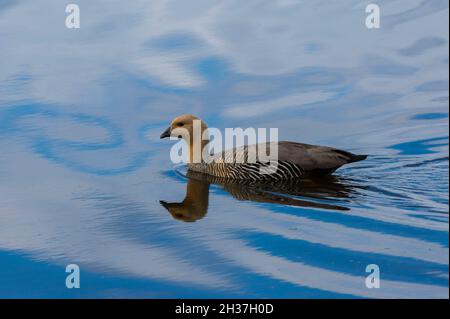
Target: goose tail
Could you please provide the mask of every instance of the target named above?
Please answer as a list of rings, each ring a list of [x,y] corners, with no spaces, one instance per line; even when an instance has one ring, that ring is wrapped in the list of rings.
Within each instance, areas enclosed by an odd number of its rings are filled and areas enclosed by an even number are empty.
[[[360,161],[364,160],[369,156],[367,155],[361,155],[351,154],[354,156],[351,156],[348,163],[351,163]]]

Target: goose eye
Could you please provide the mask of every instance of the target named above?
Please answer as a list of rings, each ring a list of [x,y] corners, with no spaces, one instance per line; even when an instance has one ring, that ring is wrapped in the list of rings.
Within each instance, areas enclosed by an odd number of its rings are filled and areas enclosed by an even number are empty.
[[[180,127],[184,126],[184,123],[180,122],[176,123],[176,125]]]

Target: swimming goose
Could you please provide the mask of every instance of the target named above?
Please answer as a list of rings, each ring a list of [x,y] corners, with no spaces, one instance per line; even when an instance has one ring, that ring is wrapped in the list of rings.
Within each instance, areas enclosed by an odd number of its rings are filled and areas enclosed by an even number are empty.
[[[223,151],[214,155],[206,162],[201,153],[210,142],[204,133],[208,128],[206,124],[198,118],[192,115],[187,114],[175,118],[167,129],[161,134],[160,138],[173,137],[183,138],[188,145],[188,151],[187,162],[189,170],[228,179],[239,180],[268,181],[279,181],[297,179],[314,176],[318,176],[330,174],[343,165],[364,160],[368,155],[356,155],[349,152],[329,147],[285,141],[254,144]],[[273,146],[277,148],[277,154],[276,161],[270,161],[271,170],[263,170],[268,168],[268,163],[255,160],[253,155],[260,149],[264,149],[266,154],[270,154]],[[195,131],[193,126],[200,123],[201,137],[194,140]]]

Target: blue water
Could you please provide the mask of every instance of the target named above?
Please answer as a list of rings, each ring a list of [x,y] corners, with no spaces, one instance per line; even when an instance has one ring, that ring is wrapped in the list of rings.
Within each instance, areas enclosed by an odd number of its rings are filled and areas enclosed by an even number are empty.
[[[380,29],[365,28],[367,1],[348,0],[336,1],[75,1],[81,9],[81,29],[65,29],[65,4],[58,1],[0,1],[0,297],[76,298],[249,297],[324,298],[448,298],[449,274],[449,149],[448,0],[378,0],[382,12]],[[196,114],[213,127],[278,127],[280,139],[332,146],[370,156],[367,160],[338,169],[333,179],[319,185],[305,183],[297,194],[266,192],[247,193],[241,189],[213,183],[203,190],[208,204],[194,214],[195,223],[175,219],[159,202],[182,202],[188,185],[199,186],[185,176],[185,169],[171,163],[168,153],[174,142],[158,139],[173,117],[185,113]],[[81,289],[67,289],[65,266],[76,263],[81,268]],[[365,282],[369,263],[380,266],[380,288],[367,289]],[[274,196],[288,196],[288,203],[274,200]]]

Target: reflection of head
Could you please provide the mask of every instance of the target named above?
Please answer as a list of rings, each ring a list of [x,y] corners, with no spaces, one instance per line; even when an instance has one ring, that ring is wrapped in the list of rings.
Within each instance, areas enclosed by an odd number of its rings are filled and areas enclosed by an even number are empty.
[[[193,222],[202,218],[207,214],[208,207],[209,187],[209,183],[191,179],[189,179],[187,186],[186,196],[182,202],[176,203],[169,203],[161,200],[160,204],[167,209],[174,219],[183,221],[188,222]]]

